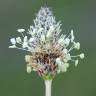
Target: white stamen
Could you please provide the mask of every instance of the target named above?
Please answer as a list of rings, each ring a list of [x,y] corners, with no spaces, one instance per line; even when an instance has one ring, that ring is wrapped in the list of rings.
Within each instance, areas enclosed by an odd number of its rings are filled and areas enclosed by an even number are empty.
[[[56,64],[61,65],[61,63],[62,63],[60,58],[57,58],[56,60]]]
[[[15,47],[16,48],[21,50],[25,50],[26,51],[31,52],[31,51],[23,48]]]
[[[15,38],[11,38],[10,40],[13,45],[17,44],[16,43],[16,42]]]
[[[27,65],[27,73],[31,73],[32,70],[30,65]]]
[[[25,61],[28,62],[32,59],[31,58],[30,55],[25,55]]]
[[[27,36],[24,37],[24,42],[27,42]]]
[[[67,49],[63,49],[63,53],[66,54],[68,53],[68,50]]]
[[[71,58],[70,54],[66,54],[65,57],[67,61],[71,60]]]
[[[16,45],[11,45],[13,46],[9,46],[9,48],[16,48]]]
[[[59,44],[63,46],[65,44],[64,37],[65,39],[65,35],[61,35],[58,41]]]
[[[77,60],[75,60],[75,66],[77,67],[79,61]]]
[[[80,43],[78,42],[76,43],[74,43],[74,48],[78,50],[80,49]]]
[[[21,33],[25,31],[25,29],[18,29],[17,31]]]
[[[62,64],[63,65],[59,66],[60,71],[62,72],[66,72],[67,70],[67,69],[66,65]]]
[[[46,36],[47,38],[51,38],[54,30],[54,28],[55,27],[51,26],[50,27],[49,31],[48,31]]]
[[[22,45],[23,48],[27,48],[28,46],[28,42],[24,42]]]
[[[84,53],[82,53],[79,55],[82,60],[84,57]]]
[[[68,46],[70,42],[70,40],[71,39],[67,38],[64,40],[65,46]]]
[[[68,51],[69,52],[73,50],[74,48],[73,44]]]
[[[21,43],[22,41],[20,37],[17,37],[16,40],[17,43]]]
[[[36,38],[31,38],[30,37],[29,42],[33,42],[35,39]]]
[[[73,28],[71,31],[71,42],[75,41],[74,40]]]

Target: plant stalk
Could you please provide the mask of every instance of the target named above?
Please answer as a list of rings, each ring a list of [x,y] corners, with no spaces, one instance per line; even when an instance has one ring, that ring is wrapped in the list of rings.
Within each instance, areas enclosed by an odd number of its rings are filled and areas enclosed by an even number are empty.
[[[45,96],[51,96],[51,90],[52,80],[45,80]]]

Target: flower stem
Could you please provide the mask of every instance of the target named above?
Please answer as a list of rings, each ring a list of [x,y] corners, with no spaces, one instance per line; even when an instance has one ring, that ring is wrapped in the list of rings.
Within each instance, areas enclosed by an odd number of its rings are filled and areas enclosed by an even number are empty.
[[[45,80],[45,96],[51,96],[51,90],[52,80]]]

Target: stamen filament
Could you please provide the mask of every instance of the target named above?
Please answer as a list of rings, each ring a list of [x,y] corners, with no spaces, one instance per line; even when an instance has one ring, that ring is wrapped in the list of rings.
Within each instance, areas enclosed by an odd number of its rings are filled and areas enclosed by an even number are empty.
[[[22,48],[16,47],[17,49],[24,50],[30,52],[32,51]]]

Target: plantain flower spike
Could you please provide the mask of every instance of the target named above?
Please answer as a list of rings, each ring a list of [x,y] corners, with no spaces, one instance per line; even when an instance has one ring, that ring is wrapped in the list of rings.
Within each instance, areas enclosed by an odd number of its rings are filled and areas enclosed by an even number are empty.
[[[23,50],[30,52],[30,55],[25,55],[25,60],[27,64],[27,68],[26,69],[28,73],[32,73],[30,72],[35,71],[39,74],[39,76],[45,79],[53,79],[56,75],[57,74],[67,71],[71,63],[74,63],[75,66],[77,66],[79,61],[79,59],[83,59],[84,57],[84,53],[80,53],[79,55],[74,55],[70,54],[73,53],[75,49],[76,50],[78,51],[80,48],[80,44],[79,42],[75,42],[75,39],[73,29],[70,30],[70,34],[68,36],[64,34],[61,34],[61,22],[56,22],[55,18],[52,12],[49,8],[45,7],[41,7],[41,8],[36,16],[36,17],[34,20],[34,25],[31,25],[29,29],[27,31],[24,29],[18,29],[17,32],[21,35],[18,37],[9,39],[12,45],[8,47],[11,48],[15,48]]]

